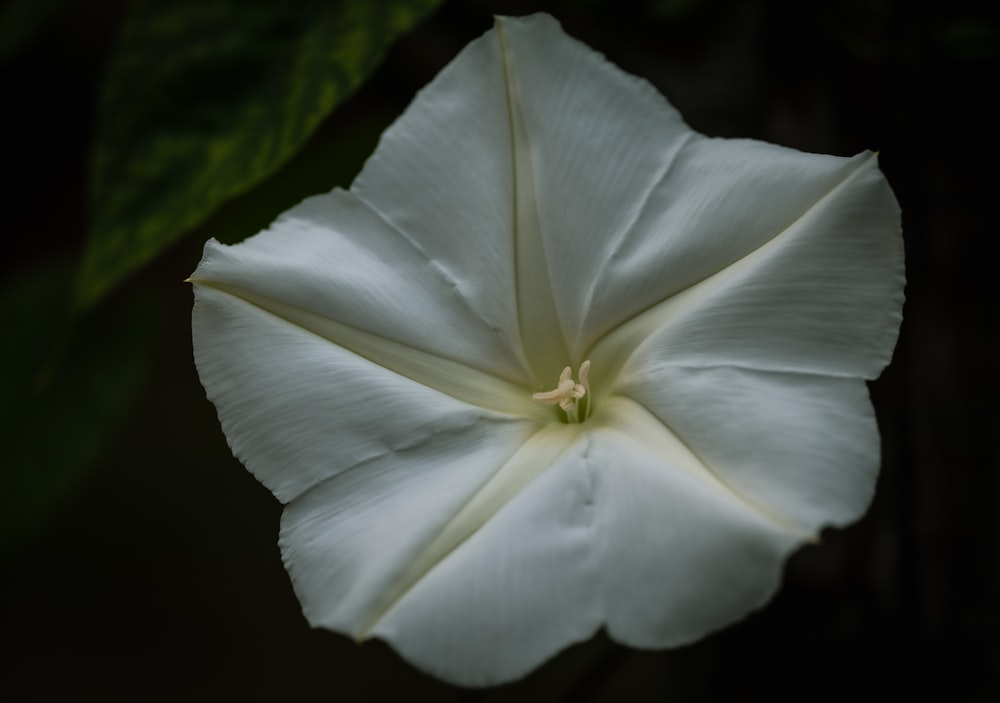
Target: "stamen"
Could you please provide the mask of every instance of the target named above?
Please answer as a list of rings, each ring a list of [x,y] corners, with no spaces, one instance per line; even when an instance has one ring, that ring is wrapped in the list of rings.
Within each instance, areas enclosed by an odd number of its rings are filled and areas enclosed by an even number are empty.
[[[589,393],[590,390],[589,385],[589,374],[591,363],[589,360],[585,360],[580,367],[578,375],[580,380],[580,384],[584,387],[584,394]]]
[[[558,404],[572,422],[580,422],[578,401],[589,393],[589,384],[588,380],[590,367],[590,363],[587,359],[581,364],[578,375],[579,382],[573,381],[571,367],[565,367],[560,375],[557,387],[551,391],[534,393],[531,398],[536,402],[546,405],[553,405]]]

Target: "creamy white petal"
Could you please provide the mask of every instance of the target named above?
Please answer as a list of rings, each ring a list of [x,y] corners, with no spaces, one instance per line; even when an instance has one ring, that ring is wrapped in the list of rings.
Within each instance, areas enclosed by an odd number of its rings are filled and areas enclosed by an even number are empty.
[[[865,382],[861,379],[719,367],[691,369],[651,363],[619,389],[652,413],[737,496],[783,522],[814,533],[824,526],[848,524],[863,515],[873,495],[880,457],[879,435]]]
[[[695,367],[729,365],[760,369],[875,378],[889,361],[898,331],[903,294],[903,256],[897,205],[871,154],[852,159],[852,167],[828,193],[774,238],[711,277],[643,311],[602,339],[590,354],[595,368],[609,368],[604,383],[613,381],[615,364],[632,356],[622,371],[622,383],[633,373],[643,374],[645,365],[668,363]]]
[[[833,222],[822,235],[831,235],[830,246],[855,247],[858,239],[869,239],[868,248],[884,247],[869,265],[869,270],[892,265],[881,273],[890,283],[901,269],[898,208],[869,153],[850,158],[812,154],[748,139],[711,139],[696,135],[675,155],[664,161],[663,175],[626,226],[597,241],[601,247],[581,270],[591,282],[586,301],[585,342],[589,343],[618,324],[728,267],[779,237],[818,207],[825,214],[841,206],[855,210],[854,222]],[[858,213],[853,201],[866,197],[872,206],[867,213]],[[834,228],[841,224],[848,225],[843,233]],[[895,248],[883,249],[895,240]]]
[[[562,333],[571,355],[566,364],[579,365],[584,346],[608,328],[600,328],[588,311],[600,275],[609,264],[618,241],[640,215],[651,191],[666,177],[686,142],[696,136],[672,106],[646,81],[623,72],[593,50],[562,33],[557,22],[545,14],[523,18],[504,19],[497,24],[506,49],[508,82],[514,86],[512,110],[522,125],[518,135],[531,166],[539,227]],[[613,299],[618,321],[628,316],[630,301]]]
[[[522,18],[498,18],[495,30],[472,44],[421,93],[398,123],[384,135],[381,146],[351,188],[409,235],[459,280],[478,266],[469,261],[489,263],[489,271],[476,271],[486,298],[499,286],[513,290],[522,344],[538,383],[543,385],[567,363],[576,368],[584,359],[583,342],[593,341],[596,326],[586,317],[597,273],[607,264],[608,245],[637,218],[651,189],[664,177],[673,158],[695,133],[684,125],[679,115],[646,81],[624,74],[591,49],[562,33],[557,22],[546,14]],[[481,202],[509,204],[509,221],[478,212]],[[414,183],[407,174],[432,169],[447,176]],[[464,93],[454,89],[462,81]]]
[[[348,192],[338,191],[310,198],[282,215],[269,229],[235,246],[224,246],[212,240],[206,244],[203,257],[191,280],[211,285],[228,287],[300,309],[386,339],[514,381],[527,382],[527,373],[516,346],[495,325],[472,308],[459,283],[374,212]]]
[[[602,565],[595,558],[591,476],[586,458],[589,442],[581,434],[552,465],[416,584],[375,626],[374,635],[389,640],[400,653],[422,669],[454,683],[478,686],[505,682],[520,677],[569,644],[589,638],[601,624],[600,582]]]
[[[448,279],[476,313],[494,327],[536,367],[535,385],[549,374],[537,368],[549,348],[560,349],[530,331],[537,328],[556,327],[544,258],[536,253],[540,246],[535,211],[535,198],[523,140],[516,141],[507,68],[500,33],[493,31],[471,43],[419,93],[402,117],[383,134],[378,147],[352,185],[350,190],[388,223]],[[565,364],[564,353],[552,353],[551,365]]]
[[[587,462],[593,473],[595,554],[600,570],[607,631],[617,641],[639,647],[664,647],[687,643],[740,618],[763,604],[778,588],[784,557],[810,535],[777,520],[737,497],[663,425],[633,402],[620,398],[604,404],[595,416]]]
[[[493,514],[482,514],[459,531],[452,524],[497,473],[519,450],[537,428],[510,421],[502,424],[480,423],[458,433],[378,457],[323,481],[288,504],[283,515],[280,542],[283,558],[309,623],[364,639],[392,605]]]
[[[393,372],[226,291],[196,284],[196,300],[193,318],[195,358],[201,380],[217,410],[232,451],[260,481],[285,503],[333,475],[399,454],[401,463],[413,461],[424,452],[435,455],[445,449],[458,455],[469,452],[483,441],[483,432],[495,431],[501,436],[508,422],[536,427],[536,422],[471,405]],[[535,406],[524,396],[524,406],[530,410]]]

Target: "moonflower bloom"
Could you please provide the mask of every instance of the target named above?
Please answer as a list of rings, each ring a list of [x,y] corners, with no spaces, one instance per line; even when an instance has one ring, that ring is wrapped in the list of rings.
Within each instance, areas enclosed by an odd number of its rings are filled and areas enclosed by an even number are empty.
[[[380,637],[420,668],[455,683],[484,686],[520,677],[559,650],[604,628],[618,642],[646,649],[689,643],[761,606],[777,589],[785,557],[828,525],[845,525],[862,515],[872,496],[879,460],[879,438],[866,386],[889,362],[901,315],[903,268],[898,206],[871,152],[849,158],[815,155],[745,139],[714,139],[695,133],[653,88],[562,33],[552,17],[502,18],[441,72],[388,131],[351,187],[307,199],[259,234],[234,247],[209,241],[195,273],[193,331],[197,367],[235,456],[286,505],[279,534],[283,559],[309,623],[361,639]]]

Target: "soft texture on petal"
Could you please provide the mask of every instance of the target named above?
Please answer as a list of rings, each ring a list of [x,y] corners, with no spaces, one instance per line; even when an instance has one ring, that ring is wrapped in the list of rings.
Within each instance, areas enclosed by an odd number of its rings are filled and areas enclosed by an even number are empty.
[[[793,275],[806,265],[825,266],[827,271],[837,271],[848,280],[821,279],[831,286],[843,282],[847,290],[858,284],[867,295],[845,301],[857,308],[865,311],[863,333],[876,328],[880,369],[895,339],[902,288],[902,259],[898,207],[871,153],[849,158],[811,154],[752,140],[711,139],[696,135],[680,150],[630,226],[603,239],[588,268],[592,282],[586,321],[587,343],[632,317],[694,285],[782,239],[812,237],[808,259],[791,265]],[[877,310],[866,310],[870,302],[877,303]],[[845,298],[842,292],[829,303]]]
[[[505,52],[512,116],[521,120],[524,128],[516,133],[533,175],[539,229],[551,277],[551,286],[563,334],[571,350],[582,350],[587,314],[597,274],[609,263],[608,248],[639,214],[650,191],[662,179],[684,144],[695,135],[672,106],[646,81],[624,73],[593,50],[561,33],[552,17],[539,15],[499,21],[496,36]],[[581,358],[570,358],[567,363],[580,364]],[[614,298],[613,305],[620,306],[626,301]],[[600,332],[591,323],[587,331]]]
[[[899,298],[885,293],[900,290],[902,268],[898,208],[869,154],[851,159],[805,153],[752,140],[709,139],[686,127],[677,111],[644,80],[626,74],[585,45],[559,34],[550,16],[501,20],[496,36],[504,53],[512,114],[523,120],[523,131],[514,130],[514,138],[524,140],[533,178],[539,228],[561,325],[571,350],[583,350],[625,320],[742,259],[804,220],[804,227],[837,211],[820,237],[842,230],[847,242],[833,237],[831,246],[845,248],[864,269],[855,275],[874,289],[870,295],[898,314]],[[895,327],[870,314],[865,318],[882,332],[876,341],[885,356],[895,338]]]
[[[193,325],[196,364],[211,401],[216,405],[224,432],[235,455],[283,502],[288,502],[327,478],[387,457],[405,454],[407,462],[444,453],[467,454],[486,440],[505,441],[503,426],[512,423],[530,429],[536,423],[485,411],[400,376],[233,295],[205,285],[198,285]]]
[[[879,462],[879,437],[866,385],[862,379],[759,371],[732,367],[687,368],[649,363],[619,390],[654,414],[731,492],[784,523],[809,534],[827,525],[843,525],[857,519],[865,511],[873,495]]]
[[[513,380],[526,381],[525,369],[516,346],[490,321],[479,316],[465,295],[461,285],[413,243],[347,191],[338,191],[310,198],[282,215],[269,229],[235,246],[226,246],[210,241],[192,280],[244,290],[440,356]],[[475,258],[465,262],[470,274],[479,266]]]
[[[472,42],[419,93],[404,115],[382,135],[379,145],[351,186],[351,192],[398,233],[397,250],[407,245],[454,288],[456,294],[482,319],[514,347],[520,344],[517,297],[509,294],[517,284],[514,241],[516,217],[511,133],[503,64],[495,31]]]
[[[673,646],[694,640],[741,617],[760,606],[778,587],[784,557],[809,536],[778,522],[733,495],[669,430],[629,400],[618,399],[607,402],[595,417],[587,463],[594,476],[595,552],[601,571],[605,616],[609,634],[619,641],[640,647]]]
[[[587,440],[581,436],[542,474],[421,580],[376,626],[373,633],[390,641],[403,655],[427,671],[462,685],[489,685],[518,678],[567,645],[589,638],[602,622],[599,592],[603,566],[595,557],[591,477],[586,466]]]
[[[515,453],[531,433],[520,422],[494,426],[485,423],[466,430],[463,435],[444,442],[428,442],[380,456],[330,478],[290,502],[282,517],[281,544],[283,557],[309,622],[364,639],[387,609],[413,585],[407,577],[408,568],[441,536],[450,522],[503,464]],[[427,568],[432,568],[447,552],[436,555]]]
[[[458,284],[478,312],[508,329],[508,315],[518,314],[521,341],[541,385],[551,382],[566,364],[578,367],[584,297],[589,294],[590,274],[602,264],[603,251],[597,243],[636,216],[646,195],[684,139],[692,135],[673,108],[645,82],[625,75],[591,50],[562,34],[552,17],[537,15],[525,18],[498,18],[496,30],[473,42],[421,92],[403,117],[384,134],[380,146],[352,186],[352,191],[402,231]],[[514,291],[514,296],[497,296],[497,290]]]
[[[875,378],[889,361],[900,325],[903,293],[903,254],[899,231],[898,207],[871,154],[850,159],[851,168],[841,173],[842,181],[775,237],[711,277],[641,312],[603,338],[591,353],[595,367],[611,367],[627,358],[620,382],[627,383],[631,373],[651,364],[667,363],[692,367],[730,365],[767,370]],[[615,373],[603,379],[610,384]]]

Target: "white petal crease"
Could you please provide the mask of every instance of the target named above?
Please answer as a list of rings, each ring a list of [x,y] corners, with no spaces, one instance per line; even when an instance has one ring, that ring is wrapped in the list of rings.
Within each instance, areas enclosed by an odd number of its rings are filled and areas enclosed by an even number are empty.
[[[901,321],[902,289],[902,249],[898,234],[898,208],[872,157],[856,157],[848,175],[785,229],[712,276],[638,314],[601,340],[590,354],[596,365],[612,368],[616,360],[629,359],[620,369],[624,377],[649,362],[694,366],[732,365],[769,370],[874,378],[889,361]]]
[[[526,383],[529,379],[518,341],[516,317],[506,319],[475,307],[464,286],[479,277],[474,270],[458,276],[402,235],[379,214],[350,193],[340,190],[310,198],[281,216],[267,231],[231,247],[210,240],[192,279],[257,294],[428,353],[517,382]]]
[[[530,424],[508,423],[495,427],[483,423],[435,441],[379,455],[353,470],[334,475],[304,492],[288,504],[282,518],[280,543],[284,560],[309,623],[348,633],[360,640],[368,636],[368,629],[412,584],[414,563],[428,570],[450,550],[428,555],[429,545],[439,544],[453,521],[534,432]]]
[[[691,480],[699,482],[708,490],[716,493],[720,502],[728,501],[740,506],[739,510],[748,510],[799,541],[815,539],[815,534],[803,524],[797,523],[787,515],[775,511],[729,481],[724,473],[697,452],[665,422],[643,405],[643,393],[635,393],[639,400],[623,395],[617,396],[603,404],[593,420],[598,429],[613,431],[628,438],[634,446],[641,448],[644,456],[651,455],[659,457],[660,470],[667,474],[683,473]]]
[[[692,369],[668,364],[645,369],[622,386],[621,392],[642,405],[729,488],[751,504],[789,524],[798,525],[805,535],[830,525],[842,526],[856,520],[867,508],[873,496],[880,456],[879,437],[866,385],[862,379],[805,374],[780,373],[724,366]]]
[[[551,420],[551,413],[531,403],[528,391],[523,387],[444,358],[369,333],[264,296],[227,285],[196,280],[194,284],[213,289],[256,307],[291,325],[321,338],[400,376],[485,410],[521,417],[530,417],[542,423]]]
[[[196,365],[234,454],[283,502],[288,502],[325,479],[381,457],[416,447],[432,450],[438,442],[464,437],[472,444],[482,426],[502,427],[506,422],[537,428],[536,422],[525,417],[500,414],[468,404],[399,375],[241,299],[207,286],[199,286],[193,320]],[[451,442],[452,451],[459,452],[469,444]]]
[[[584,469],[590,442],[581,434],[546,471],[533,480],[487,522],[422,578],[376,626],[372,634],[390,641],[405,657],[427,671],[461,685],[484,686],[517,679],[567,645],[590,638],[602,624],[601,585],[605,566],[595,556],[591,475]]]
[[[675,463],[676,452],[664,452],[657,444],[671,441],[665,437],[639,437],[627,427],[607,425],[594,430],[588,462],[594,468],[595,546],[601,569],[606,624],[609,634],[617,641],[643,648],[674,646],[687,643],[744,616],[764,603],[778,587],[785,556],[804,541],[803,535],[790,530]]]

